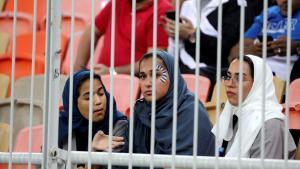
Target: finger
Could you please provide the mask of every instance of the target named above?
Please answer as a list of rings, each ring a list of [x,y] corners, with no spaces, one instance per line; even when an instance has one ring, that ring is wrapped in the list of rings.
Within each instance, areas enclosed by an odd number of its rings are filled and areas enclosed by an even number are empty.
[[[123,141],[125,139],[123,137],[115,136],[113,136],[112,139],[114,141]]]
[[[125,144],[125,142],[112,142],[112,148],[115,148],[121,146]]]
[[[100,135],[105,135],[103,131],[101,130],[100,130],[96,133]]]

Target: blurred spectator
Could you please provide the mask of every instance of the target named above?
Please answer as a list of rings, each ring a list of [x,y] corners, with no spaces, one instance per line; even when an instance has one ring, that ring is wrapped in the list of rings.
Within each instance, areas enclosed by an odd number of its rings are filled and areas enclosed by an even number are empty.
[[[274,73],[281,79],[285,80],[289,73],[286,72],[286,61],[287,39],[287,20],[288,0],[276,0],[278,5],[270,7],[268,10],[268,20],[267,33],[268,37],[267,48],[267,62],[271,68]],[[245,54],[251,54],[259,56],[262,56],[262,40],[261,40],[263,25],[263,12],[260,15],[256,17],[255,21],[252,25],[247,31],[245,35]],[[292,66],[296,62],[298,58],[297,53],[297,44],[300,40],[300,0],[292,0],[292,20],[291,31],[292,35],[291,40],[291,62]],[[232,50],[230,60],[238,56],[238,47]]]
[[[115,33],[115,61],[114,65],[116,66],[115,72],[119,73],[130,73],[131,49],[131,25],[132,27],[131,18],[132,4],[131,0],[122,0],[120,1],[116,1],[116,10]],[[136,9],[136,32],[135,55],[135,61],[138,62],[142,55],[152,48],[153,44],[153,0],[137,0]],[[110,60],[111,54],[110,50],[111,48],[111,34],[112,36],[111,28],[112,2],[109,2],[97,16],[95,20],[95,44],[104,35],[104,43],[100,55],[100,59],[96,61],[95,70],[96,74],[105,74],[109,73]],[[85,31],[80,41],[77,54],[78,53],[75,64],[75,70],[78,70],[86,66],[90,56],[91,27],[88,27]],[[157,26],[157,48],[167,49],[167,34],[161,26]],[[168,0],[158,0],[158,16],[164,15],[166,10],[171,10],[172,6]],[[135,64],[135,70],[138,71],[138,64]]]
[[[214,84],[216,73],[217,51],[217,46],[218,10],[219,0],[202,0],[201,5],[200,32],[201,30],[200,41],[200,74],[209,78]],[[228,61],[227,61],[230,50],[239,40],[240,24],[240,4],[246,4],[245,13],[245,27],[248,28],[252,23],[255,16],[259,14],[257,9],[262,9],[263,1],[257,0],[222,0],[223,9],[222,38],[222,52],[221,50],[222,66],[223,70],[228,67]],[[181,11],[181,19],[179,37],[183,41],[182,46],[183,49],[180,50],[180,69],[182,73],[194,73],[196,67],[195,56],[195,51],[196,45],[195,40],[196,32],[197,4],[197,0],[188,0],[183,3]],[[175,37],[175,21],[164,17],[166,23],[164,27],[168,32],[170,37]]]

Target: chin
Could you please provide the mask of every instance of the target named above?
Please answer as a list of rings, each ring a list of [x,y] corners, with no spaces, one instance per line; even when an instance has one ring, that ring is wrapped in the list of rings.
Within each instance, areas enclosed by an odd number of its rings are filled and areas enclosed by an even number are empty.
[[[96,116],[98,117],[93,117],[93,122],[101,122],[104,118],[104,116]]]

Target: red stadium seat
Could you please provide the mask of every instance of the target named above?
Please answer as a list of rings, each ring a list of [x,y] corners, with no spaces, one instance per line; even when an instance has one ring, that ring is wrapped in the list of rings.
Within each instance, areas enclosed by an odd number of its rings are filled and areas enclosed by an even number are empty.
[[[207,78],[203,76],[199,76],[199,88],[198,97],[203,103],[207,101],[210,87],[210,80]],[[195,91],[195,82],[196,78],[195,75],[189,74],[183,74],[183,78],[184,78],[187,84],[188,89],[193,92]]]
[[[116,100],[117,106],[120,111],[124,113],[126,112],[126,110],[130,105],[130,78],[132,78],[128,75],[120,74],[116,75],[114,75],[114,93],[113,93]],[[135,76],[134,79],[134,92],[133,90],[134,101],[139,98],[139,81]],[[102,81],[105,87],[108,92],[110,91],[110,76],[108,75],[105,75],[101,76]]]
[[[290,102],[296,102],[300,103],[300,78],[295,80],[290,84],[290,94],[289,92],[290,96]]]
[[[14,147],[14,152],[29,152],[29,137],[30,139],[29,132],[30,132],[29,128],[24,128],[18,133]],[[32,152],[37,153],[41,152],[41,148],[43,141],[43,127],[42,125],[32,126]],[[13,165],[13,168],[16,169],[27,169],[28,167],[27,163],[22,165]],[[31,168],[34,169],[36,168],[35,165],[32,164]]]

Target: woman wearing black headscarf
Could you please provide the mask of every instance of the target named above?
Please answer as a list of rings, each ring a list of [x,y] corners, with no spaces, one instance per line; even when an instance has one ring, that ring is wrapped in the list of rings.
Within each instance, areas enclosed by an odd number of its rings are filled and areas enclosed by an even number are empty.
[[[171,154],[172,140],[173,107],[174,77],[174,57],[167,53],[162,51],[157,51],[157,56],[158,56],[156,68],[156,93],[155,140],[155,145],[154,149],[156,154]],[[144,98],[136,102],[134,110],[134,138],[133,143],[135,153],[150,153],[151,112],[152,88],[152,60],[153,52],[144,55],[140,62],[139,75],[141,90]],[[177,135],[176,154],[181,155],[193,155],[193,137],[194,115],[194,95],[189,91],[183,78],[179,72],[177,76],[178,78],[178,89],[177,122]],[[212,127],[205,109],[202,103],[199,100],[198,119],[198,136],[197,149],[198,155],[209,156],[214,154],[214,136],[210,131]]]
[[[72,150],[83,151],[88,151],[88,134],[89,102],[89,95],[90,71],[86,70],[82,70],[74,74],[73,78],[74,82],[73,87],[73,99],[71,100],[73,103],[72,113],[73,117],[72,122]],[[109,121],[109,98],[110,96],[102,82],[100,76],[94,74],[93,93],[93,113],[92,134],[93,138],[92,147],[93,151],[106,151],[108,148]],[[128,122],[126,118],[122,113],[117,110],[116,104],[114,99],[113,103],[114,107],[113,112],[113,124],[114,124],[112,145],[113,151],[123,151],[124,138],[126,134],[127,130]],[[60,114],[59,119],[59,147],[62,148],[67,149],[68,139],[69,100],[70,80],[69,78],[65,85],[63,93],[63,110]]]

